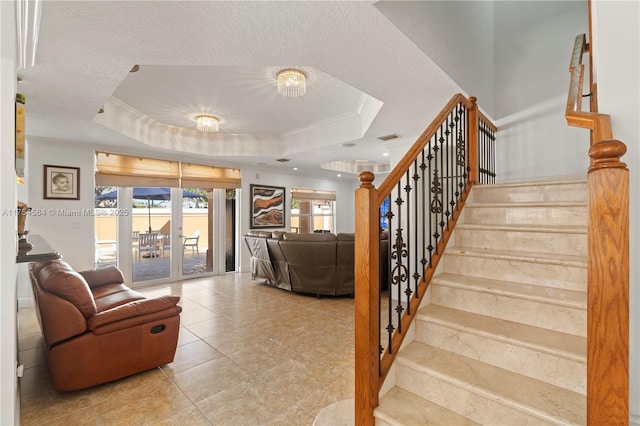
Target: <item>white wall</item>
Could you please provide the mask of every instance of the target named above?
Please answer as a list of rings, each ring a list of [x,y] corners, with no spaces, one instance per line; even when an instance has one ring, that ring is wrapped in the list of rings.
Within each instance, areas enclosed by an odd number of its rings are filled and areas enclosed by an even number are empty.
[[[489,115],[494,115],[494,77],[493,73],[494,1],[380,1],[374,5],[424,52],[467,93],[478,98],[480,104]]]
[[[32,216],[28,217],[28,222],[27,226],[31,233],[43,236],[61,255],[74,269],[83,270],[92,268],[94,264],[93,248],[94,244],[94,217],[89,215],[79,216],[71,216],[63,214],[60,210],[81,211],[93,208],[94,202],[94,152],[93,147],[74,144],[63,141],[47,140],[32,137],[28,139],[29,153],[27,161],[29,171],[28,180],[29,195],[28,203],[32,209]],[[80,200],[52,200],[43,198],[43,167],[46,163],[48,165],[80,167],[79,190]]]
[[[627,145],[627,153],[621,160],[627,163],[630,173],[630,342],[629,374],[630,378],[630,421],[640,425],[640,266],[638,262],[640,255],[640,112],[640,102],[638,96],[640,92],[640,30],[640,3],[617,1],[594,1],[592,12],[594,27],[594,70],[597,74],[599,111],[611,115],[614,137]]]
[[[542,14],[549,2],[495,2],[496,24],[495,36],[496,120],[499,130],[496,154],[498,181],[502,182],[548,178],[586,177],[588,162],[589,135],[586,131],[568,126],[564,118],[564,112],[569,81],[568,68],[575,36],[581,33],[588,33],[588,10],[586,1],[554,2],[560,13],[530,21],[525,25],[516,25],[508,19],[517,8],[524,8],[532,16]],[[581,152],[585,155],[575,155]]]
[[[16,423],[19,416],[19,400],[16,373],[17,360],[16,353],[16,275],[17,221],[15,216],[2,214],[0,224],[0,267],[2,274],[0,293],[0,424],[7,425]],[[15,151],[13,143],[15,139],[15,103],[16,84],[15,17],[14,2],[0,2],[0,29],[2,36],[0,40],[0,142],[0,181],[3,187],[0,193],[0,209],[4,212],[15,210],[17,206],[16,187],[16,176],[14,167]]]

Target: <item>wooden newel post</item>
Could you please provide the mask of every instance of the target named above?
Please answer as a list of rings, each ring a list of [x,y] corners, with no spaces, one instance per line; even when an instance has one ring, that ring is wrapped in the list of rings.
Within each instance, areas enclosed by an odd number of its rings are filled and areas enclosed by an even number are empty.
[[[469,109],[468,122],[469,129],[468,130],[469,140],[468,138],[468,154],[469,180],[472,185],[478,184],[478,114],[477,97],[470,97],[469,100],[472,105]]]
[[[588,174],[588,194],[589,198],[588,219],[588,297],[587,330],[588,349],[587,358],[587,424],[592,425],[620,425],[629,423],[628,393],[629,379],[629,236],[629,173],[625,163],[619,161],[626,151],[626,146],[618,140],[604,140],[594,144],[590,149],[591,164]]]
[[[361,183],[355,194],[355,331],[355,424],[360,426],[369,425],[373,426],[375,422],[373,412],[378,405],[379,381],[379,353],[378,349],[380,345],[378,333],[380,320],[378,311],[379,301],[379,215],[377,191],[373,185],[374,174],[370,172],[361,172],[360,177]]]

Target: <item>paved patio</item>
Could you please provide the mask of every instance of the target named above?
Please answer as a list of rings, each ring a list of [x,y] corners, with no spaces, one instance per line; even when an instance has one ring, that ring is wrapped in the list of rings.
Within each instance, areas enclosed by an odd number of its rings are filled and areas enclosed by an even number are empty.
[[[170,276],[170,257],[164,258],[153,258],[143,259],[139,262],[133,261],[133,282],[139,282],[167,278]],[[199,274],[207,272],[205,254],[193,255],[189,255],[185,253],[183,264],[183,276]],[[114,265],[116,262],[103,262],[96,266],[99,268]]]

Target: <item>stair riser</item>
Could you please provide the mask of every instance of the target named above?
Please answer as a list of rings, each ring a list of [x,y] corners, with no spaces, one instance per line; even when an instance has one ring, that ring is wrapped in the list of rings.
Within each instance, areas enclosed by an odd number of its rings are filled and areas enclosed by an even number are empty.
[[[452,308],[533,326],[575,335],[586,338],[586,311],[582,309],[555,305],[537,301],[527,300],[506,296],[434,284],[431,288],[432,296],[432,303]]]
[[[541,380],[572,391],[584,394],[586,393],[586,377],[585,362],[573,360],[519,345],[517,342],[511,342],[475,334],[428,321],[418,319],[416,325],[416,340],[470,358],[536,379]]]
[[[569,184],[549,185],[517,186],[509,187],[475,186],[473,189],[473,202],[486,203],[529,202],[587,202],[587,183],[567,183]]]
[[[461,254],[444,254],[444,271],[463,275],[476,276],[484,278],[492,278],[498,280],[561,288],[572,290],[586,291],[586,267],[567,265],[528,262],[495,258],[490,259]]]
[[[531,206],[527,207],[521,206],[514,206],[504,207],[498,206],[486,207],[476,204],[465,206],[464,223],[494,225],[553,225],[586,226],[587,222],[587,211],[586,207],[549,206]]]
[[[433,376],[425,371],[417,371],[399,362],[396,381],[397,385],[413,393],[440,405],[452,411],[482,424],[504,424],[506,418],[509,424],[530,425],[553,424],[546,422],[538,417],[503,404],[494,398],[476,393],[440,378]]]
[[[455,242],[457,246],[473,248],[503,250],[574,255],[587,255],[587,234],[565,233],[533,232],[502,230],[489,230],[457,228],[455,232]]]

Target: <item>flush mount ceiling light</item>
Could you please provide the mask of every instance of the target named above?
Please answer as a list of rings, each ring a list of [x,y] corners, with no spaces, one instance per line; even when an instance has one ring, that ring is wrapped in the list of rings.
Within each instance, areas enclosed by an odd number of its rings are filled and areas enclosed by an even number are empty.
[[[298,97],[304,95],[306,92],[306,75],[301,71],[293,69],[286,69],[279,72],[277,76],[277,89],[279,94],[286,97]]]
[[[198,131],[209,133],[214,133],[218,131],[219,127],[219,120],[217,117],[209,115],[201,115],[196,117],[196,127]]]

